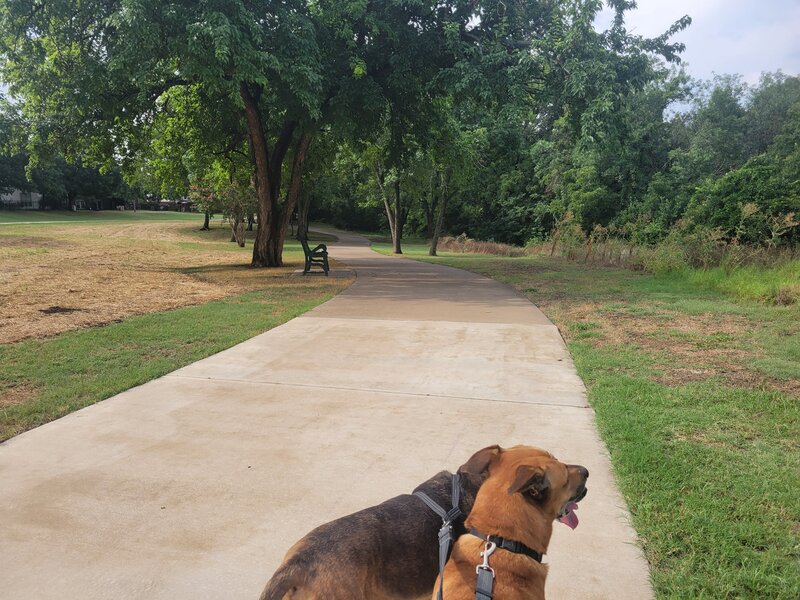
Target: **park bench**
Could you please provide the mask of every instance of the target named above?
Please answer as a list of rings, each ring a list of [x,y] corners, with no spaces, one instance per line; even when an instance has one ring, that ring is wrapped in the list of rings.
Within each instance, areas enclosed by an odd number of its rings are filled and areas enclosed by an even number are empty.
[[[318,244],[315,248],[311,249],[308,244],[307,237],[302,235],[297,237],[302,245],[305,257],[305,265],[303,275],[304,275],[310,272],[312,265],[320,265],[326,276],[328,276],[329,270],[327,246],[324,244]]]

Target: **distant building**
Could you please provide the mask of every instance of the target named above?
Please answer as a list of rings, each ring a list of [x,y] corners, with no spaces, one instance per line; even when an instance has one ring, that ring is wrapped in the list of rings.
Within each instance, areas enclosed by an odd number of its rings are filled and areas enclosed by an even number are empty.
[[[177,200],[163,199],[158,202],[158,210],[165,211],[188,212],[196,212],[195,203],[187,198],[183,198]]]
[[[5,194],[0,194],[0,207],[4,208],[21,209],[38,210],[41,206],[42,196],[39,192],[34,192],[18,190],[13,190],[9,193]]]

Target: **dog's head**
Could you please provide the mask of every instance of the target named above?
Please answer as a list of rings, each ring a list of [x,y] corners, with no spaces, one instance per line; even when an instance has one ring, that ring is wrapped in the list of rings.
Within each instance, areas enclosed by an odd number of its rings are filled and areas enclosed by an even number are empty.
[[[507,449],[494,446],[480,451],[462,469],[471,464],[475,467],[482,467],[486,475],[485,485],[487,494],[491,494],[496,503],[504,494],[510,500],[521,499],[551,521],[557,518],[574,528],[577,523],[577,519],[572,512],[578,502],[584,498],[587,492],[586,483],[589,473],[585,467],[578,465],[570,465],[560,462],[550,453],[542,449],[526,446],[517,446]]]
[[[586,483],[589,473],[587,469],[580,465],[570,465],[560,462],[548,452],[537,448],[518,446],[504,452],[497,466],[497,477],[501,479],[504,485],[508,482],[507,495],[520,494],[525,500],[538,506],[545,515],[552,519],[562,519],[571,514],[578,502],[584,498],[587,492]],[[564,521],[573,526],[570,521]]]

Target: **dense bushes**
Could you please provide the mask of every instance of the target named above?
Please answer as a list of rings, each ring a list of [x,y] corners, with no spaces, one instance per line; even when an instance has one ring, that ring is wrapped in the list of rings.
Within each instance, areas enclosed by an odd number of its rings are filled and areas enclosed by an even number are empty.
[[[458,215],[451,225],[473,237],[517,244],[554,235],[568,213],[587,239],[597,225],[607,229],[611,236],[639,244],[653,244],[665,239],[679,222],[682,232],[714,230],[727,242],[768,247],[797,244],[800,230],[795,222],[800,214],[800,78],[766,74],[757,88],[749,88],[734,77],[721,77],[710,83],[687,83],[681,76],[660,81],[622,99],[618,111],[593,131],[572,131],[564,121],[555,121],[548,131],[522,126],[514,130],[502,125],[502,137],[487,130],[474,179],[462,203],[477,207]],[[665,119],[667,108],[673,101],[693,99],[692,109]]]

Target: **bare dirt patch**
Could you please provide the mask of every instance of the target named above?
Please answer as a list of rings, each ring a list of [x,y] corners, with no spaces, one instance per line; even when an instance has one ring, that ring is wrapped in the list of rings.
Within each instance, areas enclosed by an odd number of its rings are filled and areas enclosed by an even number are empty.
[[[199,224],[172,221],[114,224],[19,225],[1,237],[0,248],[15,248],[15,252],[0,252],[0,343],[12,343],[23,339],[50,337],[66,331],[114,322],[129,316],[162,311],[203,303],[232,295],[264,288],[289,275],[302,264],[299,256],[285,254],[286,266],[278,269],[253,269],[249,267],[251,247],[243,249],[227,242],[231,233],[227,227],[218,227],[209,232],[198,232]]]
[[[44,314],[66,314],[83,311],[85,309],[78,308],[58,306],[52,306],[38,311]]]
[[[23,404],[35,398],[39,392],[39,387],[24,384],[4,389],[0,389],[0,409]]]
[[[0,248],[50,248],[64,246],[65,242],[53,238],[33,236],[22,236],[0,235]]]

